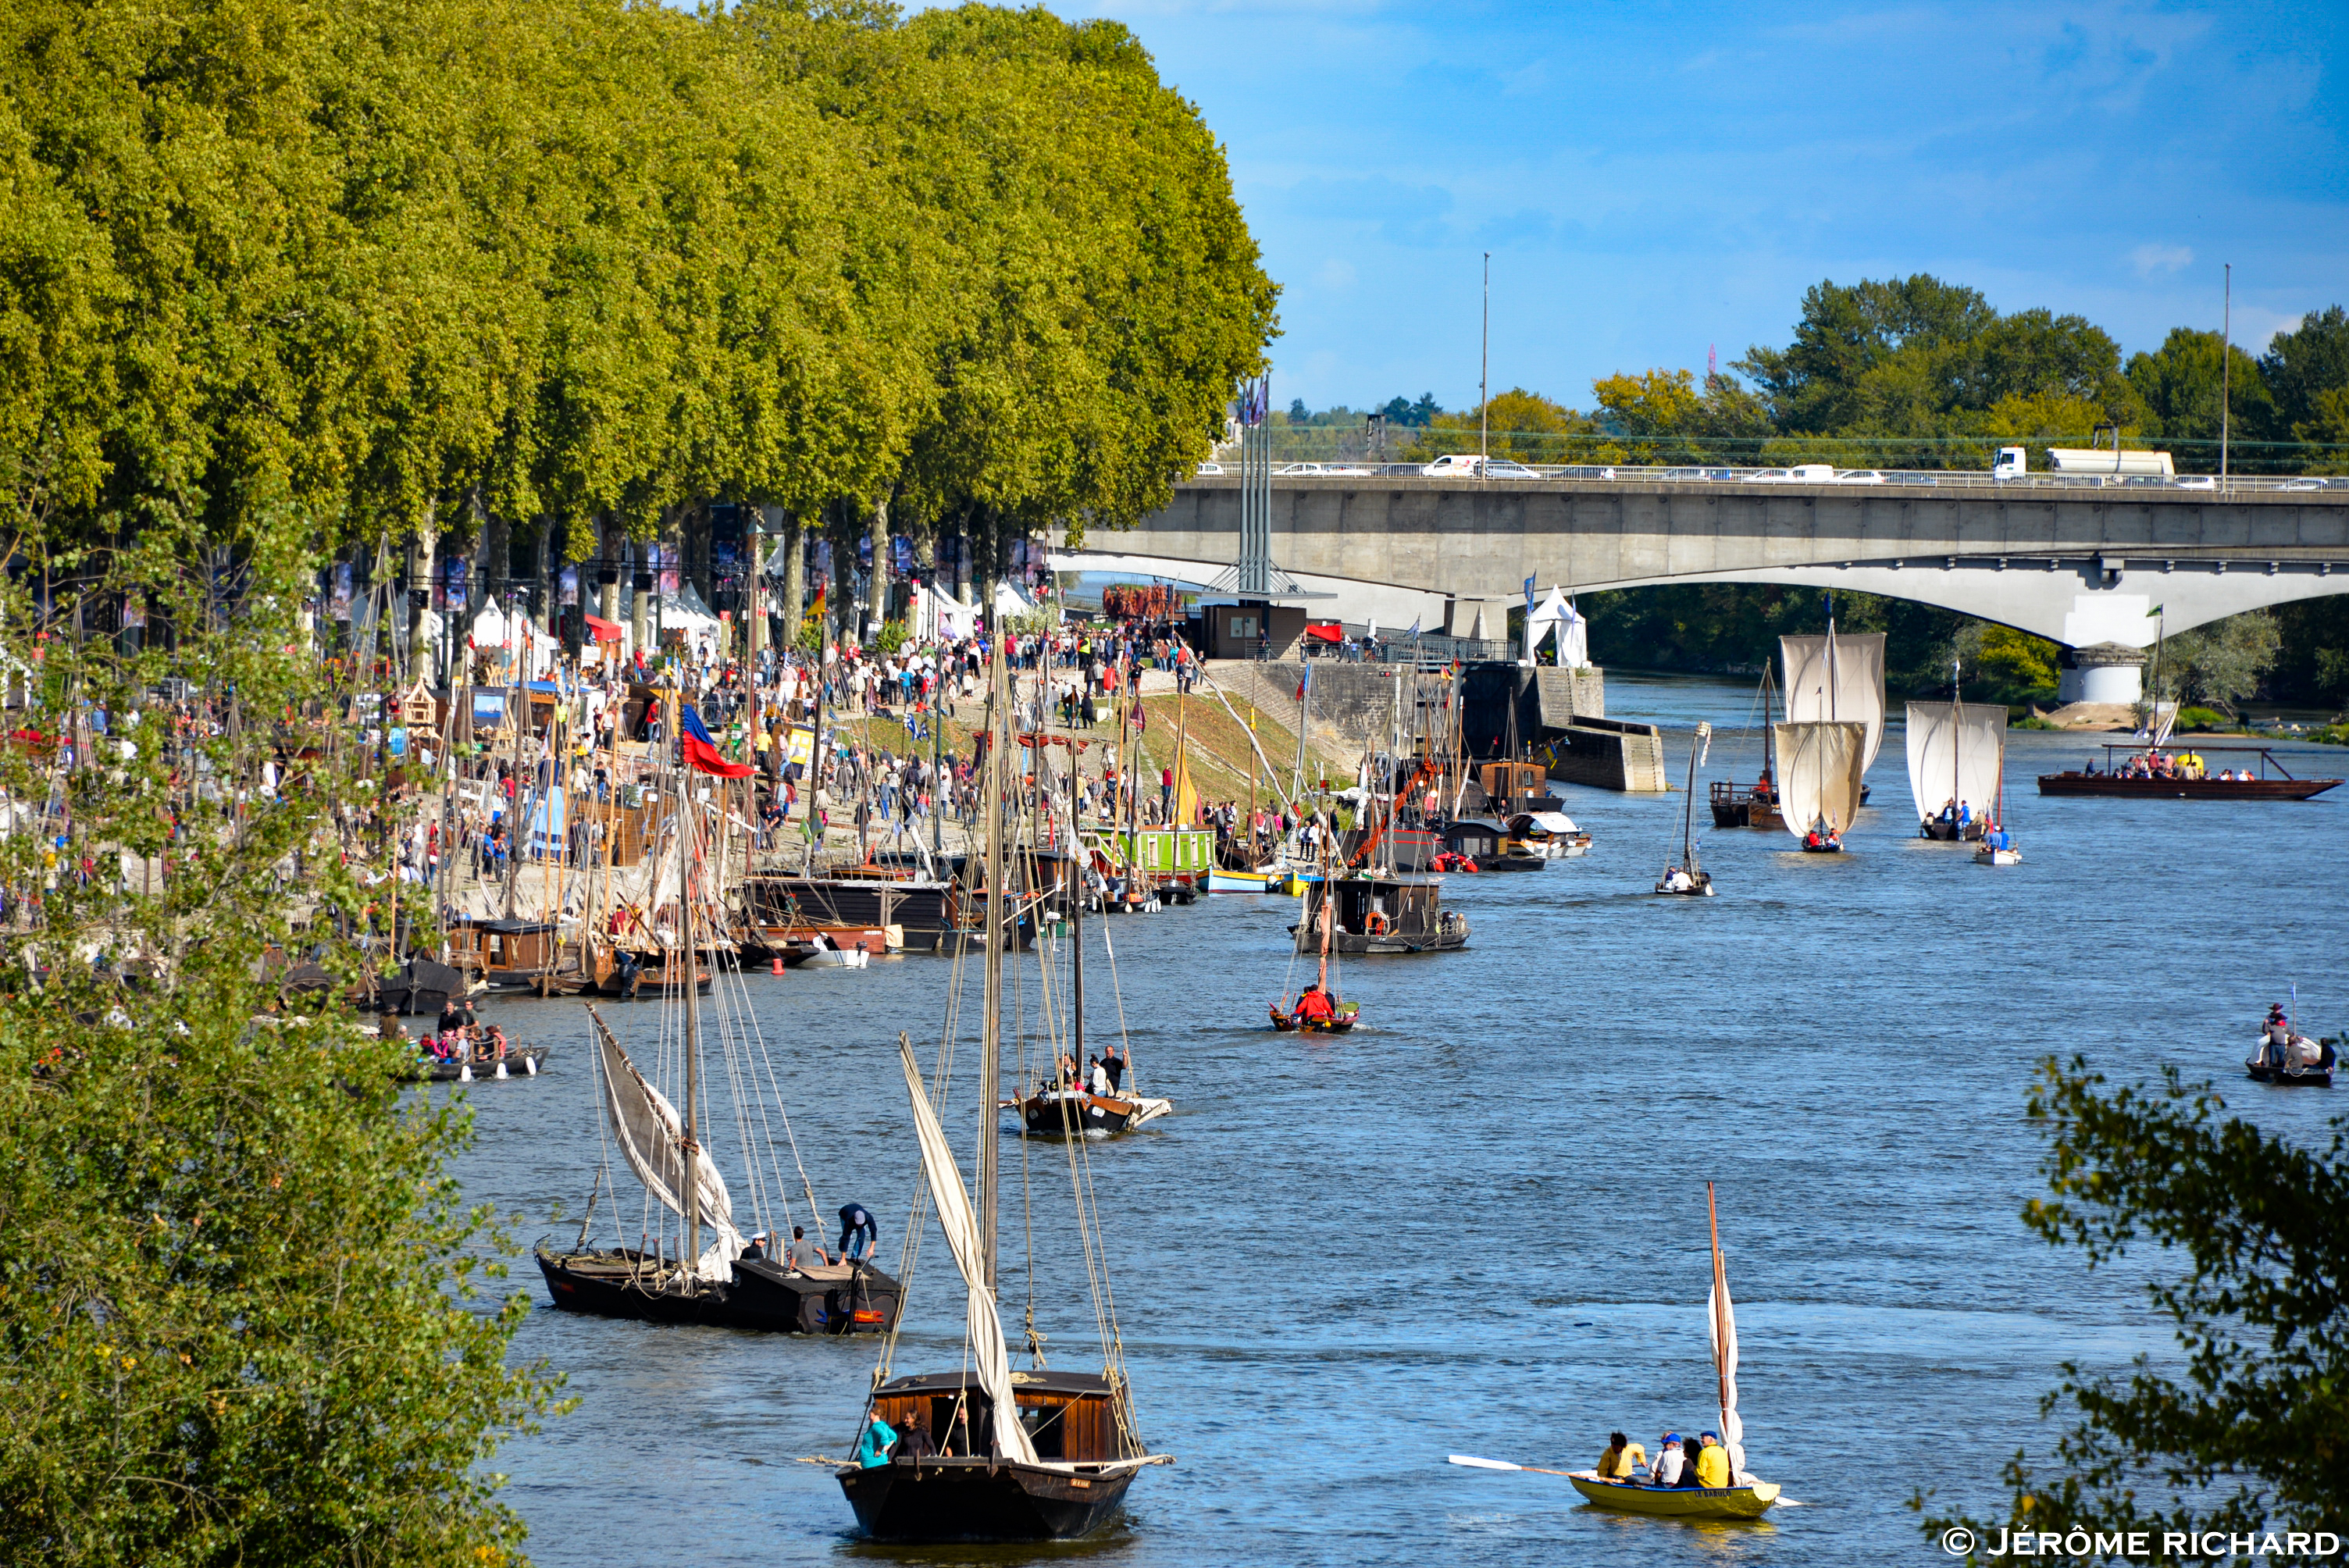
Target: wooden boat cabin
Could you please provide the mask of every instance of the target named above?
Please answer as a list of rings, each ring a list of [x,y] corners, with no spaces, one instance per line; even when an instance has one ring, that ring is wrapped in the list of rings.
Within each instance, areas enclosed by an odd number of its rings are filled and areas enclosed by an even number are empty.
[[[750,877],[741,884],[747,919],[751,927],[787,933],[807,929],[867,931],[898,929],[897,944],[908,951],[936,951],[945,937],[966,922],[967,913],[955,884],[881,874],[864,876],[837,874],[822,876],[764,875]]]
[[[1537,762],[1504,761],[1483,764],[1477,770],[1475,783],[1485,795],[1484,808],[1495,814],[1562,810],[1565,801],[1552,793],[1546,769]]]
[[[1547,860],[1580,855],[1588,850],[1591,837],[1562,812],[1542,810],[1521,812],[1507,819],[1505,848],[1514,852],[1530,854]]]
[[[1332,901],[1335,915],[1331,947],[1342,955],[1383,954],[1453,950],[1465,946],[1469,923],[1459,913],[1442,910],[1439,881],[1406,878],[1350,877],[1309,884],[1303,901],[1303,918],[1291,929],[1299,953],[1319,953],[1321,945],[1320,921],[1324,901]]]
[[[554,924],[543,922],[461,917],[452,923],[447,934],[453,965],[487,981],[492,989],[524,989],[540,975],[552,973],[558,967],[559,942]]]
[[[1118,1389],[1100,1375],[1055,1369],[1011,1371],[1014,1401],[1040,1460],[1077,1465],[1139,1457],[1143,1450],[1133,1446],[1117,1418]],[[974,1374],[947,1373],[903,1377],[883,1386],[874,1396],[874,1412],[902,1435],[918,1416],[941,1453],[947,1457],[987,1457],[993,1407]],[[958,1404],[967,1417],[967,1427],[955,1421]],[[976,1434],[975,1444],[967,1444],[960,1433]]]

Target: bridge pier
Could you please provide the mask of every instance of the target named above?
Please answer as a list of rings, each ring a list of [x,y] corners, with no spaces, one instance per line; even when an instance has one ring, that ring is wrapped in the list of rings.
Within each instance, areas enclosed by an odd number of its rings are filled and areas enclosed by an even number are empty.
[[[2061,649],[2058,697],[2062,703],[2136,704],[2144,697],[2143,672],[2149,657],[2145,649],[2129,647],[2109,641],[2084,647]]]

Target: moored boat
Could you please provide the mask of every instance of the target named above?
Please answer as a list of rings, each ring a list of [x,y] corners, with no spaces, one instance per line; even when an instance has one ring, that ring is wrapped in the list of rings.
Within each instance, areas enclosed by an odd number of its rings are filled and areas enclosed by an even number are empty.
[[[2264,747],[2172,748],[2165,744],[2106,743],[2106,765],[2100,771],[2092,760],[2086,768],[2037,777],[2039,793],[2049,796],[2252,800],[2305,800],[2340,786],[2342,779],[2297,779]],[[2204,754],[2217,756],[2247,756],[2258,758],[2256,776],[2250,764],[2224,766],[2213,776]]]
[[[1305,894],[1303,918],[1290,929],[1299,953],[1317,952],[1320,941],[1315,926],[1326,903],[1334,907],[1335,916],[1330,937],[1332,951],[1348,956],[1400,954],[1455,950],[1466,946],[1470,926],[1464,915],[1442,909],[1440,880],[1402,877],[1349,876],[1309,885]]]

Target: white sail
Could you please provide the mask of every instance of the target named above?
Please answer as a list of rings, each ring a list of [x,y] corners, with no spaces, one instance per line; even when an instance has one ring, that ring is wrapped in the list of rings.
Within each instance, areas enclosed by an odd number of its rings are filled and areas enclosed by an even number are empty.
[[[1002,1459],[1035,1465],[1039,1458],[1018,1416],[1009,1365],[1009,1356],[994,1298],[986,1283],[978,1221],[945,1135],[929,1103],[909,1044],[901,1037],[901,1058],[932,1202],[967,1287],[967,1340],[977,1361],[981,1387],[991,1406],[996,1451]]]
[[[681,1122],[671,1102],[644,1079],[607,1028],[597,1020],[608,1119],[626,1161],[653,1196],[673,1213],[684,1217],[680,1193],[685,1169],[685,1140]],[[743,1252],[743,1242],[731,1219],[730,1193],[706,1149],[696,1150],[693,1159],[700,1222],[712,1232],[713,1243],[695,1262],[692,1273],[702,1280],[723,1282],[731,1279],[733,1261]]]
[[[1737,1407],[1736,1372],[1738,1350],[1733,1312],[1723,1276],[1717,1278],[1716,1290],[1708,1293],[1708,1315],[1714,1362],[1719,1377],[1723,1429],[1720,1435],[1726,1451],[1733,1484],[1746,1484],[1749,1480],[1743,1442],[1743,1424]]]
[[[1866,727],[1857,722],[1779,723],[1774,727],[1781,775],[1780,794],[1783,826],[1798,840],[1821,820],[1838,834],[1851,825],[1859,803]]]
[[[1980,820],[1992,810],[2000,794],[2007,712],[2002,705],[1912,702],[1907,705],[1907,750],[1911,793],[1920,820],[1940,816],[1945,803],[1954,801],[1970,807],[1972,820]]]
[[[1884,634],[1837,634],[1833,639],[1833,656],[1829,657],[1829,639],[1826,635],[1783,636],[1781,642],[1786,717],[1790,722],[1858,722],[1867,727],[1861,769],[1863,778],[1878,755],[1886,717]]]

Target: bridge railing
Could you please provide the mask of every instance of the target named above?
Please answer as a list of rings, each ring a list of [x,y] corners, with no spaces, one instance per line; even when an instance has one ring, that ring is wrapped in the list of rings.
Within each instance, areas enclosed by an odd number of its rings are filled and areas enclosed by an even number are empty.
[[[1495,460],[1485,482],[1497,485],[1531,480],[1654,483],[1775,483],[1787,485],[1924,487],[1942,490],[2065,490],[2116,489],[2127,490],[2199,491],[2225,495],[2293,492],[2349,494],[2349,476],[2155,476],[2040,472],[1998,480],[1984,469],[1834,469],[1831,478],[1788,469],[1691,465],[1670,466],[1516,464]],[[1475,473],[1429,473],[1418,464],[1331,461],[1285,465],[1274,477],[1283,480],[1441,478],[1456,481],[1475,479]],[[1220,475],[1210,466],[1195,477],[1207,480],[1237,475],[1228,465]]]

